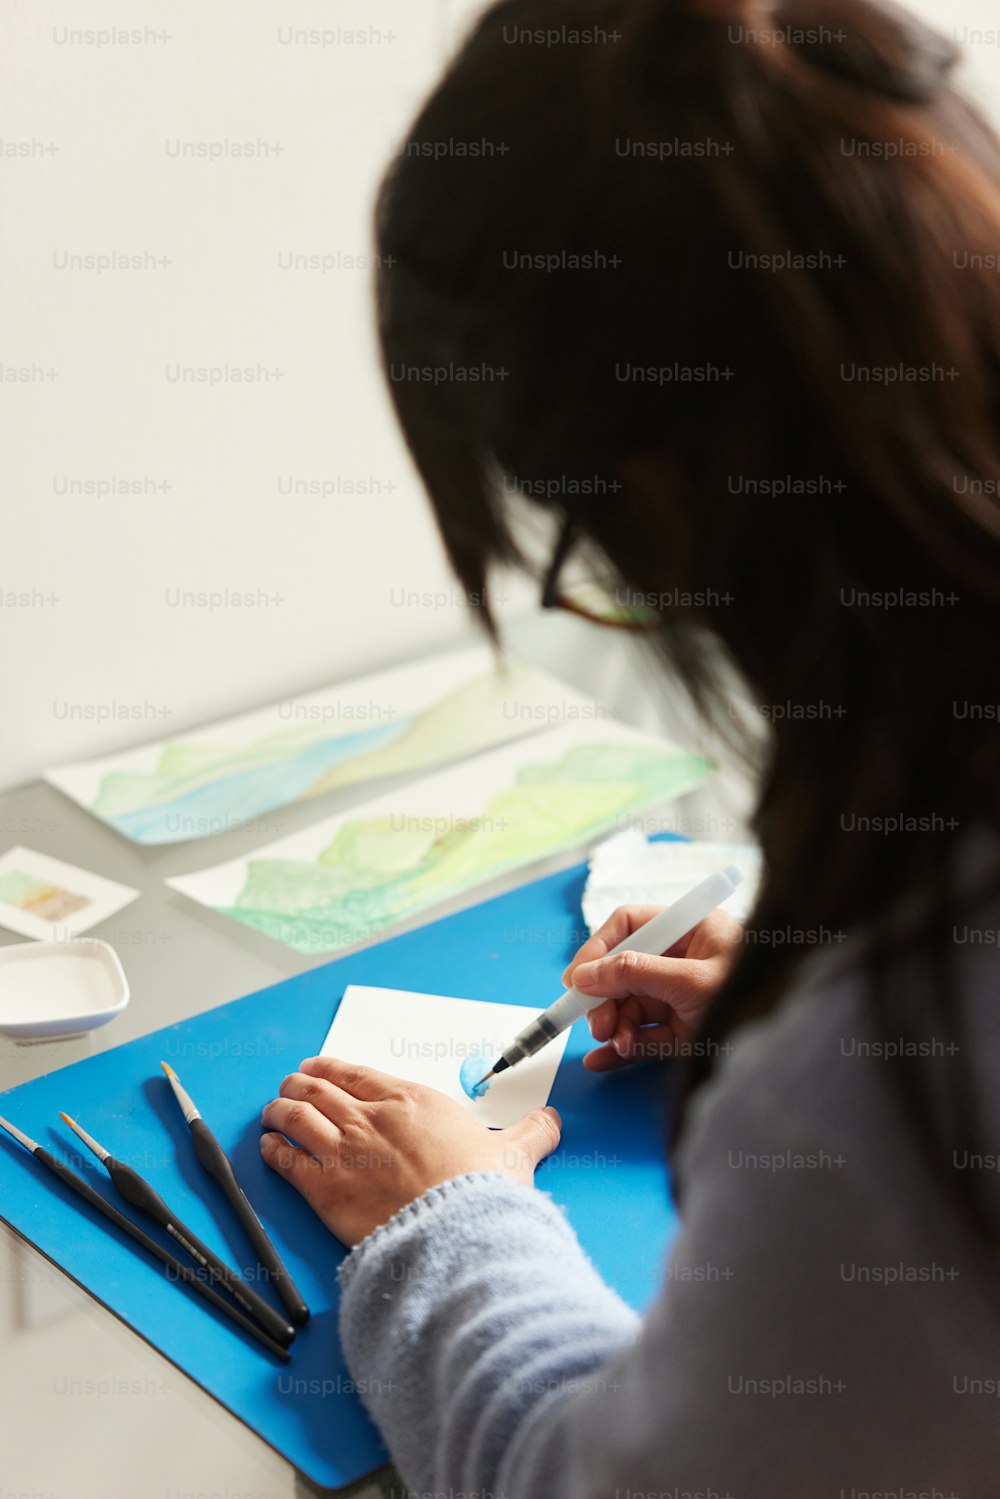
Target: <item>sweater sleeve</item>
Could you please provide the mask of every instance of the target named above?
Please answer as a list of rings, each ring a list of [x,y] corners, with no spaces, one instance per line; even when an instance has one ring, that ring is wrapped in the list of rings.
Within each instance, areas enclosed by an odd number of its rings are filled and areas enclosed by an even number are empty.
[[[501,1493],[500,1471],[528,1416],[575,1389],[600,1388],[603,1370],[634,1340],[640,1320],[596,1274],[561,1210],[542,1192],[520,1185],[502,1174],[472,1173],[431,1189],[358,1245],[342,1266],[341,1333],[349,1366],[404,1478],[417,1492]],[[530,1477],[531,1493],[559,1499],[561,1454],[551,1450],[540,1456]]]
[[[405,1481],[420,1493],[519,1499],[632,1499],[696,1495],[706,1499],[833,1499],[854,1493],[987,1494],[999,1468],[1000,1434],[983,1402],[955,1397],[954,1371],[995,1376],[995,1344],[960,1236],[900,1144],[894,1114],[865,1071],[882,1063],[830,1062],[831,1046],[804,1026],[800,1045],[822,1059],[792,1108],[788,1082],[765,1044],[741,1045],[695,1108],[683,1154],[683,1229],[673,1245],[661,1293],[641,1324],[596,1274],[562,1213],[544,1194],[489,1173],[464,1176],[426,1193],[356,1248],[343,1266],[342,1333],[347,1360]]]

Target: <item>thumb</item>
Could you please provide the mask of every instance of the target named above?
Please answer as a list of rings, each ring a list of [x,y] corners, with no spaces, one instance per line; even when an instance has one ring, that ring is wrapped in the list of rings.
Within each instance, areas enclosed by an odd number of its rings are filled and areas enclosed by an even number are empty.
[[[561,1116],[551,1105],[531,1111],[516,1123],[505,1130],[504,1134],[511,1144],[527,1155],[533,1167],[552,1152],[559,1143],[561,1136]]]

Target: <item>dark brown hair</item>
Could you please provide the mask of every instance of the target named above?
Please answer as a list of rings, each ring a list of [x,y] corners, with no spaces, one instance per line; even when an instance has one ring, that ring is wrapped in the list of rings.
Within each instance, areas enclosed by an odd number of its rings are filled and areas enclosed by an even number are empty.
[[[953,45],[902,10],[851,0],[795,0],[785,5],[659,0],[505,0],[486,12],[403,142],[382,186],[377,209],[379,325],[390,392],[458,576],[490,628],[486,584],[494,564],[522,560],[510,490],[577,523],[627,592],[661,608],[658,642],[704,713],[726,719],[720,659],[735,666],[772,725],[756,820],[766,872],[744,953],[707,1023],[715,1041],[780,1002],[797,967],[792,950],[765,940],[775,930],[867,934],[872,1025],[894,1035],[949,1037],[961,1031],[957,987],[946,970],[954,923],[973,897],[959,879],[958,852],[978,825],[996,823],[1000,727],[988,718],[1000,657],[1000,274],[1000,143],[952,85]],[[927,1109],[927,1069],[903,1060],[890,1072],[913,1131],[935,1162],[977,1134],[967,1055],[935,1060],[936,1110]],[[888,918],[907,895],[922,900],[921,921],[904,942]],[[982,1218],[977,1193],[942,1170],[961,1207]],[[900,952],[932,993],[918,1009]],[[829,713],[776,716],[781,705],[827,705]],[[904,823],[892,837],[858,833],[895,816]],[[712,1068],[708,1046],[688,1076],[696,1087]]]

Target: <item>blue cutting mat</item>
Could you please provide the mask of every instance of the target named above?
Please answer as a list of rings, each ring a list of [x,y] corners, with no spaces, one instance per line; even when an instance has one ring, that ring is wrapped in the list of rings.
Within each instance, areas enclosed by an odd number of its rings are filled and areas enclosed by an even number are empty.
[[[257,1271],[248,1245],[223,1199],[196,1162],[186,1126],[160,1070],[161,1059],[173,1064],[225,1149],[314,1315],[294,1344],[292,1363],[282,1366],[194,1295],[169,1282],[162,1270],[5,1137],[0,1144],[0,1217],[321,1487],[346,1486],[386,1461],[386,1452],[353,1389],[338,1343],[336,1269],[345,1253],[292,1189],[261,1164],[259,1111],[303,1057],[319,1050],[346,985],[356,983],[542,1006],[559,995],[561,968],[583,938],[579,904],[586,868],[581,865],[89,1059],[0,1095],[0,1113],[79,1168],[116,1203],[105,1174],[58,1118],[67,1111],[117,1156],[141,1171],[196,1233],[239,1269]],[[659,1283],[665,1246],[674,1228],[663,1157],[665,1079],[659,1068],[592,1077],[579,1063],[590,1036],[580,1021],[571,1033],[551,1098],[564,1120],[563,1145],[538,1173],[538,1183],[564,1206],[597,1270],[638,1310],[649,1304]]]

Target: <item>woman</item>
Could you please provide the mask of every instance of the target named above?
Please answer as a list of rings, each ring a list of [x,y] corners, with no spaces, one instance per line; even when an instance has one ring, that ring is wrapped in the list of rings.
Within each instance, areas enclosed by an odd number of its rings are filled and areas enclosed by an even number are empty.
[[[657,1496],[1000,1495],[1000,1058],[997,840],[1000,419],[1000,144],[952,86],[953,47],[905,13],[851,0],[586,0],[567,11],[557,0],[506,0],[486,14],[401,147],[378,202],[380,327],[391,392],[458,576],[483,613],[490,566],[520,560],[516,511],[543,506],[563,529],[545,600],[558,599],[560,563],[572,546],[614,578],[616,622],[646,623],[704,712],[726,720],[727,672],[737,671],[771,733],[756,818],[766,873],[745,940],[717,913],[670,957],[601,961],[609,946],[649,911],[619,911],[570,966],[574,981],[608,998],[593,1016],[595,1070],[665,1053],[692,1037],[671,1161],[682,1221],[659,1298],[641,1323],[595,1275],[562,1216],[531,1181],[560,1134],[552,1109],[495,1134],[437,1093],[334,1061],[305,1061],[265,1111],[264,1154],[354,1251],[343,1269],[342,1332],[348,1359],[405,1480],[418,1491],[538,1499]],[[707,1284],[696,1270],[710,1263],[728,1272]]]

